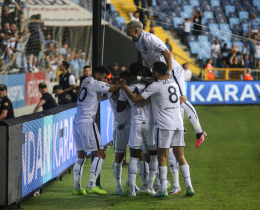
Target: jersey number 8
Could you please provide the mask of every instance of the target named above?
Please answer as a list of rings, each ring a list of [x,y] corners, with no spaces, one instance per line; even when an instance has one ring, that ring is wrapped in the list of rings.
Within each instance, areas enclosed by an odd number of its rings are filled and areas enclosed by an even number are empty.
[[[86,87],[83,87],[80,91],[78,97],[79,102],[80,102],[84,101],[87,95],[87,91]],[[82,98],[80,99],[81,94],[84,89],[84,94]]]
[[[170,95],[169,96],[169,100],[171,103],[175,103],[178,102],[178,94],[177,96],[175,87],[171,86],[169,86],[168,89],[168,91]],[[177,99],[173,100],[173,96],[177,97],[175,98]]]

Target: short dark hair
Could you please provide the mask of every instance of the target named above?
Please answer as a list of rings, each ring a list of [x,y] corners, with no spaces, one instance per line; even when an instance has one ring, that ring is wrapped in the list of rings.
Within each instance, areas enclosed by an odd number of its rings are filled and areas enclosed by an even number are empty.
[[[153,77],[153,74],[149,68],[150,67],[144,66],[144,72],[146,77]]]
[[[137,76],[139,73],[139,72],[143,70],[143,64],[140,62],[134,62],[129,66],[130,74],[133,75]]]
[[[69,69],[70,65],[67,61],[62,61],[63,66],[68,70]]]
[[[183,67],[189,63],[185,63],[181,66]]]
[[[105,72],[108,76],[110,73],[110,71],[106,66],[102,65],[98,65],[100,66],[96,66],[94,69],[94,73],[99,73],[104,74]]]
[[[224,47],[227,46],[227,43],[224,43]]]
[[[155,72],[156,72],[160,75],[162,76],[166,74],[167,70],[167,67],[165,63],[163,62],[155,62],[154,64],[154,68],[153,68]]]
[[[88,65],[86,65],[82,68],[85,69],[86,68],[90,68],[90,66]]]
[[[120,78],[124,77],[125,78],[129,78],[130,76],[130,72],[126,70],[126,71],[121,72],[119,76]]]

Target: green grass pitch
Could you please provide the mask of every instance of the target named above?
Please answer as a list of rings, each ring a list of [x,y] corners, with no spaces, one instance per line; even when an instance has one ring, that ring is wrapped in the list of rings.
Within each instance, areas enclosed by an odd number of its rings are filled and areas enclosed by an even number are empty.
[[[129,188],[124,184],[128,177],[128,167],[123,167],[122,181],[125,193],[126,194],[121,196],[115,195],[116,186],[113,174],[113,165],[114,155],[112,146],[106,153],[107,155],[101,173],[101,186],[108,192],[108,196],[89,195],[91,196],[72,196],[71,193],[74,185],[73,174],[67,174],[63,176],[63,181],[53,181],[43,189],[43,194],[38,197],[32,197],[22,202],[22,209],[34,210],[47,209],[137,209],[216,209],[260,209],[260,178],[259,174],[260,170],[260,106],[196,106],[196,108],[202,127],[209,134],[201,148],[195,148],[195,137],[194,130],[190,122],[185,117],[185,128],[189,131],[185,138],[186,145],[185,150],[185,156],[190,166],[191,174],[191,179],[195,192],[193,197],[184,198],[185,192],[185,184],[180,171],[180,183],[182,190],[181,194],[174,195],[167,198],[153,198],[150,196],[140,195],[136,197],[128,198]],[[83,175],[82,186],[87,186],[90,172],[90,160],[87,160],[84,167]],[[169,169],[168,172],[168,180],[172,182],[172,177]],[[137,184],[141,187],[141,181],[139,175],[137,177]],[[17,206],[11,206],[14,210]]]

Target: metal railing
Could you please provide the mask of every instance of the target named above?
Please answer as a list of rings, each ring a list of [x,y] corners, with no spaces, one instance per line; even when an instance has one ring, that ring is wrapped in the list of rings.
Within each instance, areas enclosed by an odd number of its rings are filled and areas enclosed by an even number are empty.
[[[213,80],[218,81],[229,80],[234,81],[239,80],[243,80],[245,73],[247,69],[245,68],[214,68],[215,75],[215,79]],[[205,80],[209,80],[208,77],[208,73],[209,69],[205,68],[203,73],[204,79]]]
[[[260,80],[260,69],[251,69],[251,72],[253,73],[251,73],[255,80]]]

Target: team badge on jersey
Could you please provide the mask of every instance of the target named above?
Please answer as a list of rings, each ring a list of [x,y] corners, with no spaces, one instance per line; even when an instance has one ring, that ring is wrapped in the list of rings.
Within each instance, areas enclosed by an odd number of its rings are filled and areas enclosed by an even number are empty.
[[[5,105],[3,106],[8,106],[8,102],[7,102],[3,104]]]

